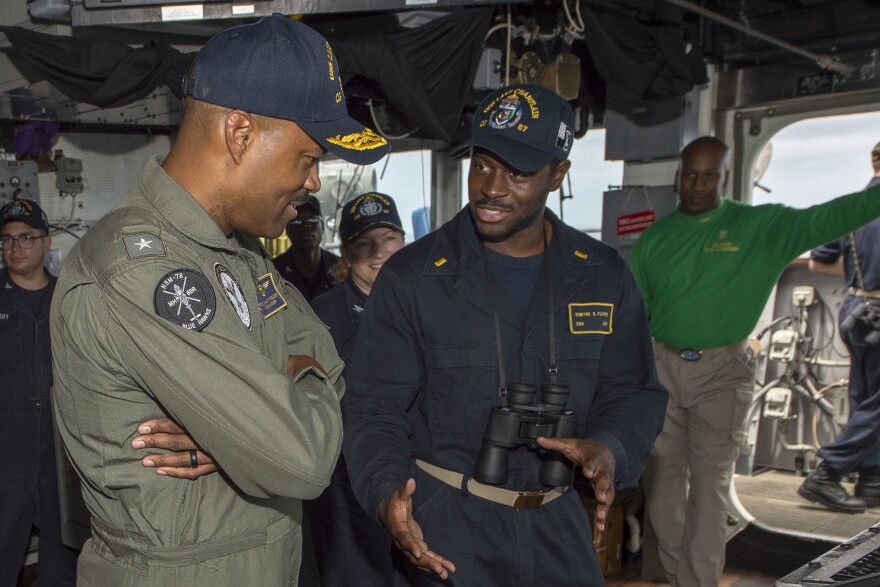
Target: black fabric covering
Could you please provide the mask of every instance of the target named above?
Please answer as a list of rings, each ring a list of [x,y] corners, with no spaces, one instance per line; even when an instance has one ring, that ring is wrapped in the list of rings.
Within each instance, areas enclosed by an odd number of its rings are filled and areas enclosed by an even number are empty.
[[[586,29],[585,39],[596,68],[607,83],[622,88],[621,95],[630,95],[634,100],[661,101],[682,96],[698,84],[707,82],[706,68],[702,54],[695,43],[688,46],[680,9],[662,0],[583,0],[582,11]],[[616,109],[609,97],[609,108]]]
[[[176,95],[180,97],[180,81],[192,62],[195,54],[184,54],[164,43],[150,43],[139,48],[133,48],[123,43],[49,35],[17,27],[0,27],[0,32],[5,34],[16,51],[54,86],[71,99],[106,108],[123,106],[144,97],[162,84],[168,85]]]
[[[460,9],[413,29],[400,29],[389,14],[343,18],[313,24],[331,42],[340,65],[352,114],[366,126],[375,126],[363,104],[369,99],[378,102],[397,130],[406,131],[418,128],[420,136],[451,142],[459,127],[495,8]],[[686,51],[688,30],[679,9],[662,0],[581,0],[586,29],[584,62],[591,66],[584,76],[595,78],[593,67],[609,89],[607,107],[630,116],[633,112],[648,113],[641,122],[653,124],[673,116],[679,109],[675,101],[707,78],[703,56],[695,42]],[[180,98],[180,82],[194,59],[195,53],[184,54],[164,43],[150,43],[136,49],[120,42],[53,36],[16,27],[0,27],[19,55],[64,94],[74,100],[107,108],[123,106],[142,98],[164,83]],[[582,90],[589,96],[590,108],[601,110],[601,83],[588,83]]]
[[[331,42],[346,84],[345,89],[350,101],[373,98],[385,103],[387,113],[396,116],[428,137],[451,141],[460,120],[482,50],[482,45],[493,14],[492,7],[453,12],[414,29],[397,29],[389,34],[388,27],[355,26],[367,21],[359,19],[316,26]],[[196,54],[183,54],[165,43],[150,43],[137,49],[118,42],[53,36],[16,27],[0,27],[16,51],[49,82],[71,99],[107,108],[123,106],[142,98],[162,84],[168,85],[177,97],[181,96],[180,81],[189,69]],[[352,103],[353,115],[363,119],[365,110]],[[374,126],[371,120],[360,120],[364,125]]]
[[[473,81],[493,12],[491,7],[454,12],[415,28],[400,30],[388,35],[378,31],[354,37],[329,38],[344,75],[356,76],[346,87],[347,96],[380,97],[393,107],[394,112],[429,136],[450,141],[454,135]],[[374,81],[376,86],[358,81],[358,76]],[[371,121],[361,121],[372,127]]]

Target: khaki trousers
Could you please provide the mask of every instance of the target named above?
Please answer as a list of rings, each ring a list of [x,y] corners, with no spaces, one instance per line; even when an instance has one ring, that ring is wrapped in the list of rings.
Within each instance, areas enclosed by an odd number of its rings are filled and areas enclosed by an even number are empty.
[[[714,587],[718,584],[725,562],[725,530],[728,495],[732,474],[732,466],[744,441],[745,419],[754,389],[754,354],[746,343],[704,350],[700,359],[692,362],[682,359],[679,352],[655,340],[654,347],[656,364],[660,381],[669,390],[669,401],[663,430],[654,445],[643,475],[647,518],[657,539],[660,559],[671,585],[679,587]]]

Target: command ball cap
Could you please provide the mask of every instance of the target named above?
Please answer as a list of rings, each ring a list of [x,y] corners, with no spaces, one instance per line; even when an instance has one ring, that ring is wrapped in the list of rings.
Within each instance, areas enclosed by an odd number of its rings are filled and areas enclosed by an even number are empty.
[[[349,243],[369,230],[379,227],[385,227],[393,229],[401,233],[405,234],[395,202],[390,196],[376,192],[368,192],[355,198],[343,206],[339,226],[339,234],[343,243]]]
[[[191,75],[184,78],[184,93],[198,100],[251,113],[293,121],[325,149],[346,161],[361,165],[375,163],[388,153],[390,147],[385,139],[348,116],[339,68],[329,43],[317,32],[303,24],[275,13],[255,23],[229,28],[213,36],[197,54]]]
[[[6,222],[15,220],[23,222],[34,228],[49,232],[49,228],[47,216],[40,206],[35,201],[24,199],[8,201],[0,210],[0,225],[5,224]]]
[[[529,173],[537,171],[553,160],[564,160],[568,158],[573,142],[574,114],[568,102],[551,90],[540,85],[520,84],[499,89],[487,96],[476,110],[471,129],[471,138],[452,149],[449,154],[449,158],[457,158],[473,148],[482,148],[492,153],[517,170]]]

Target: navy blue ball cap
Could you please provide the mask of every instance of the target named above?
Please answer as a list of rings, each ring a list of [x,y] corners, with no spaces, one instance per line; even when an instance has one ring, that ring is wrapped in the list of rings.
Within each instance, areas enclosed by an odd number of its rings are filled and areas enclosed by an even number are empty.
[[[294,121],[314,140],[327,150],[345,161],[361,165],[375,163],[387,154],[390,147],[385,139],[359,123],[348,115],[339,68],[330,45],[320,34],[303,24],[279,14],[263,17],[256,23],[232,27],[213,36],[198,52],[191,77],[184,78],[184,93],[198,100],[255,114]]]
[[[482,101],[476,112],[471,128],[471,138],[450,150],[449,157],[456,158],[475,148],[482,148],[497,156],[516,170],[528,173],[538,171],[553,160],[566,160],[572,148],[575,118],[569,103],[550,89],[535,84],[521,84],[502,88],[491,93]]]
[[[308,208],[310,209],[323,221],[322,209],[320,201],[315,195],[308,194],[301,205],[300,203],[297,207],[298,210]]]
[[[0,210],[0,225],[5,224],[6,222],[15,220],[23,222],[34,228],[49,232],[49,228],[47,215],[37,203],[31,200],[23,199],[18,199],[6,203]]]
[[[378,227],[388,227],[405,234],[394,200],[388,195],[376,192],[367,192],[351,200],[343,206],[339,226],[339,235],[343,243],[349,243],[368,230]]]

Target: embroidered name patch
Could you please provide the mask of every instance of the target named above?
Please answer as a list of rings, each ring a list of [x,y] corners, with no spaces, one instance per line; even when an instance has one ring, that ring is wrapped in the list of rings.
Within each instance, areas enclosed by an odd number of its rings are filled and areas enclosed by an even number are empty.
[[[249,309],[241,289],[237,281],[225,266],[219,263],[215,263],[214,268],[215,274],[227,298],[235,310],[243,324],[250,330],[251,320]]]
[[[212,287],[206,277],[199,272],[189,269],[179,269],[168,273],[157,284],[154,293],[154,305],[157,315],[190,330],[200,331],[206,327],[213,318],[216,310],[216,298]]]
[[[573,334],[612,334],[612,329],[613,313],[614,305],[607,303],[571,303],[568,305],[569,311],[570,332]]]
[[[259,310],[264,319],[273,315],[287,306],[287,302],[280,293],[276,286],[273,275],[270,273],[259,278],[257,285],[257,297]]]

